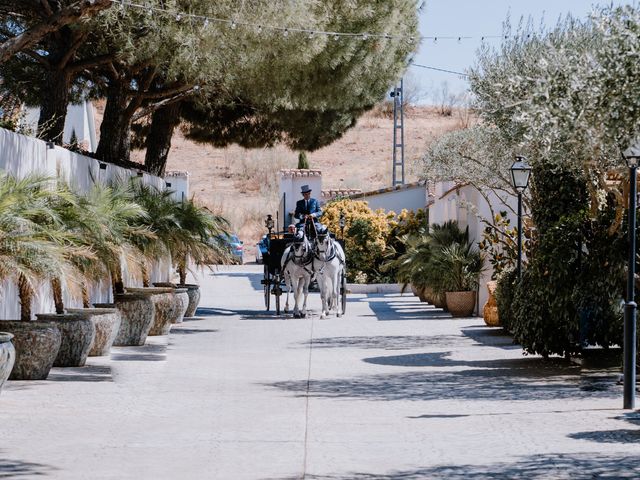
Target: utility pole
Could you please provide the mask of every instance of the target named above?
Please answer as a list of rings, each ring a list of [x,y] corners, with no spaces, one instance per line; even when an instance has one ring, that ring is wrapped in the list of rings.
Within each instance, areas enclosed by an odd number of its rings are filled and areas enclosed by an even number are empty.
[[[393,114],[394,119],[393,134],[393,165],[392,186],[400,185],[404,185],[405,181],[404,156],[404,127],[403,104],[403,80],[401,77],[399,86],[394,88],[390,95],[393,99],[394,103]]]

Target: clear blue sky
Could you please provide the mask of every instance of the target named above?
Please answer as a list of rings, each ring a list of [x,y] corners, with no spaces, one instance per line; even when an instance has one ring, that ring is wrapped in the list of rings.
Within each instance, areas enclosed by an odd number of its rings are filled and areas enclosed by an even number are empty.
[[[517,25],[521,17],[531,17],[537,26],[542,20],[546,26],[554,26],[561,15],[569,13],[578,18],[586,18],[594,5],[613,5],[636,4],[634,0],[599,1],[595,0],[426,0],[420,19],[420,36],[445,36],[456,37],[452,40],[440,39],[436,42],[432,40],[423,40],[413,63],[460,72],[473,65],[476,51],[480,45],[482,36],[494,36],[501,35],[503,22],[509,17],[512,25]],[[420,103],[431,103],[434,92],[441,91],[442,82],[448,82],[449,91],[455,93],[465,91],[468,87],[467,82],[456,75],[410,66],[405,77],[408,92],[411,87],[420,89],[425,97]],[[492,45],[498,45],[501,39],[484,39]],[[474,38],[457,40],[457,37],[473,37]]]

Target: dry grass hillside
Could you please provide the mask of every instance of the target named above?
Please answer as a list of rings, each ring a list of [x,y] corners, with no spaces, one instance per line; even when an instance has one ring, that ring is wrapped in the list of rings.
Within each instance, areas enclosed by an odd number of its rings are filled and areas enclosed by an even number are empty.
[[[281,168],[296,168],[298,153],[283,147],[253,150],[248,150],[234,146],[221,149],[188,141],[178,132],[174,137],[169,157],[167,170],[185,170],[190,172],[190,183],[191,193],[200,202],[223,214],[247,245],[247,260],[252,259],[252,247],[264,231],[262,223],[266,214],[275,212],[278,199],[278,173]],[[393,120],[373,111],[365,115],[340,140],[329,146],[308,154],[310,168],[322,170],[323,189],[338,188],[357,188],[366,191],[391,186]],[[458,111],[449,116],[440,115],[433,107],[411,108],[405,115],[405,143],[406,181],[415,181],[419,176],[417,162],[429,141],[445,132],[459,128],[466,123]],[[145,152],[137,151],[132,156],[133,160],[143,162]],[[99,116],[102,110],[100,104],[97,109]]]

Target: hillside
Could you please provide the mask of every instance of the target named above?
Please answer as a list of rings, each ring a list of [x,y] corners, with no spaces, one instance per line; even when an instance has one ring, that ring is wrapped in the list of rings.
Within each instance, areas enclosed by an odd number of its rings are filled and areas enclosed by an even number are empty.
[[[185,170],[190,172],[190,183],[191,193],[200,202],[224,214],[247,246],[247,260],[252,258],[253,246],[264,231],[263,220],[267,213],[273,213],[278,200],[278,171],[282,168],[296,168],[298,153],[281,146],[269,149],[247,150],[234,146],[223,149],[197,144],[187,140],[178,132],[174,137],[169,157],[167,170]],[[369,112],[359,120],[357,125],[332,145],[308,154],[311,168],[321,169],[323,177],[323,188],[358,188],[366,191],[389,186],[392,178],[392,148],[393,120]],[[431,107],[412,108],[405,115],[405,162],[406,182],[418,179],[416,164],[429,141],[447,131],[459,128],[465,122],[456,111],[452,116],[441,116]],[[137,151],[132,156],[133,160],[143,162],[144,152]]]

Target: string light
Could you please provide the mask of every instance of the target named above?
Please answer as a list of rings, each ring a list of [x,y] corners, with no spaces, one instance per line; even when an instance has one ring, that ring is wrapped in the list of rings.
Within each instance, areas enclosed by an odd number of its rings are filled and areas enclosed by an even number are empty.
[[[381,34],[366,32],[361,33],[343,32],[335,32],[292,27],[270,26],[245,22],[239,22],[229,19],[204,16],[178,12],[175,16],[175,20],[178,22],[185,18],[203,21],[205,28],[209,26],[211,22],[226,24],[234,31],[238,26],[253,27],[259,33],[263,33],[264,30],[280,31],[284,37],[288,37],[290,32],[306,34],[310,38],[317,34],[332,37],[336,40],[340,40],[340,38],[352,38],[364,40],[368,40],[371,38],[377,38],[389,40],[394,39],[403,39],[410,43],[414,43],[415,41],[432,40],[434,44],[438,44],[438,40],[456,40],[460,43],[465,39],[470,39],[475,38],[470,36],[426,36],[392,35],[387,33]],[[128,8],[134,8],[145,10],[149,16],[156,14],[172,14],[169,10],[160,8],[150,7],[148,5],[136,4],[129,0],[111,0],[111,2],[118,5],[121,10]],[[486,35],[481,37],[482,42],[489,38],[502,39],[509,39],[510,35]],[[530,34],[526,37],[530,38]]]

